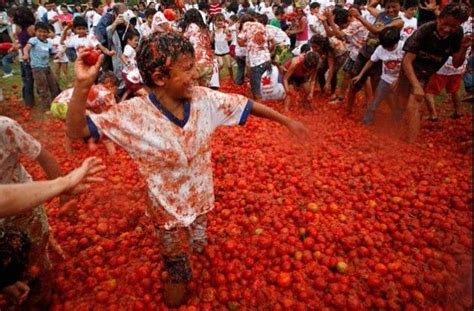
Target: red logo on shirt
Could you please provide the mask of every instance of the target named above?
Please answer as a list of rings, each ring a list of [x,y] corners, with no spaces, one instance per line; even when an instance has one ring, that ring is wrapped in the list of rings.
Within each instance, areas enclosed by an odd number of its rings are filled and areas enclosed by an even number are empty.
[[[414,27],[405,27],[403,31],[408,34],[410,34],[414,31]]]
[[[392,70],[396,68],[399,64],[401,62],[394,60],[389,61],[385,62],[385,66],[389,69]]]
[[[261,85],[269,85],[271,84],[271,80],[270,77],[266,76],[267,77],[262,77],[261,83],[263,84]]]

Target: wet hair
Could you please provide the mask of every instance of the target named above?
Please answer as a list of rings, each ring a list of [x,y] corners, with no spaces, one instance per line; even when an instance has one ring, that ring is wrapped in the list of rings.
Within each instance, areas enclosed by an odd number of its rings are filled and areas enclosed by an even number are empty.
[[[419,3],[419,1],[417,0],[405,0],[403,4],[403,8],[406,9],[408,9],[414,7],[418,7]]]
[[[259,22],[264,25],[264,26],[268,24],[268,16],[264,14],[258,14],[256,18],[258,22]]]
[[[319,57],[317,53],[312,51],[309,51],[304,54],[304,66],[307,68],[316,68],[319,62]]]
[[[23,29],[27,28],[32,25],[34,25],[36,21],[35,17],[33,13],[29,8],[25,7],[19,7],[15,12],[13,19],[14,23],[19,26]]]
[[[101,71],[97,79],[97,83],[105,83],[109,81],[113,83],[116,87],[117,86],[119,85],[119,81],[118,79],[112,71]]]
[[[328,38],[319,34],[315,34],[310,38],[309,43],[312,47],[314,45],[318,46],[321,51],[325,53],[328,53],[331,49],[330,43]]]
[[[300,47],[300,53],[305,53],[311,51],[311,48],[309,44],[306,43],[304,44]]]
[[[84,17],[78,16],[74,18],[73,23],[73,28],[82,27],[83,27],[87,28],[88,26],[87,22]]]
[[[284,8],[281,6],[277,6],[274,13],[275,16],[279,16],[284,14]]]
[[[207,26],[200,13],[199,10],[195,9],[189,9],[185,14],[182,22],[180,26],[184,30],[186,30],[189,25],[193,23],[197,25],[199,28],[203,29],[207,29]]]
[[[0,275],[2,276],[0,279],[0,288],[12,285],[23,278],[27,268],[28,260],[28,256],[31,246],[31,242],[27,235],[24,233],[14,230],[5,229],[5,231],[0,230]]]
[[[339,26],[343,25],[348,23],[348,19],[349,15],[348,10],[340,8],[337,8],[333,10],[334,20],[335,24]]]
[[[42,22],[37,22],[35,25],[35,31],[38,30],[45,30],[49,32],[50,28],[49,27],[50,25],[46,23]]]
[[[156,13],[157,12],[156,9],[152,8],[149,8],[145,9],[145,13],[144,11],[145,18],[148,18],[150,16],[154,16]]]
[[[310,8],[311,10],[314,9],[322,7],[320,6],[322,5],[318,2],[314,2],[310,4]]]
[[[464,23],[469,17],[470,11],[469,7],[464,4],[458,3],[450,3],[444,7],[440,13],[438,17],[440,18],[444,18],[448,16],[450,16],[462,23]]]
[[[180,34],[172,32],[168,33],[156,33],[142,40],[138,46],[136,60],[137,60],[138,68],[145,85],[149,86],[153,86],[152,74],[158,69],[160,75],[165,77],[169,76],[172,64],[174,64],[180,57],[185,55],[194,56],[194,49],[189,40]]]
[[[387,27],[382,30],[379,34],[379,40],[382,47],[386,49],[392,47],[398,43],[400,39],[400,32],[399,28],[393,26],[391,27]]]

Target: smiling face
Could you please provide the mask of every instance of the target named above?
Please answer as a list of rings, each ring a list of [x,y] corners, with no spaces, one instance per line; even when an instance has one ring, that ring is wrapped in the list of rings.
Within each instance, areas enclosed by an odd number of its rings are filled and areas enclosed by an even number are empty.
[[[399,2],[388,2],[385,6],[385,10],[387,14],[388,17],[393,18],[397,17],[399,13],[401,7]]]
[[[417,7],[410,7],[405,10],[405,16],[408,18],[413,18],[415,15],[417,11]]]
[[[35,30],[35,34],[38,39],[42,41],[46,41],[49,35],[49,31],[45,29],[39,28]]]
[[[442,38],[445,38],[452,34],[456,33],[461,25],[460,21],[451,16],[447,16],[443,17],[438,17],[437,20],[437,31],[438,35]]]
[[[161,77],[158,71],[155,72],[152,77],[156,85],[165,93],[169,96],[177,100],[188,100],[192,98],[192,88],[195,84],[197,77],[197,73],[194,56],[190,54],[184,54],[179,56],[170,69],[168,77]]]

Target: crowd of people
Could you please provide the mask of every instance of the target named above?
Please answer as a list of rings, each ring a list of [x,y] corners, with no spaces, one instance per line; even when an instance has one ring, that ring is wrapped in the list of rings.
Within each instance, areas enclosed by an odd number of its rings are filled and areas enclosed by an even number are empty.
[[[164,0],[129,6],[123,3],[95,0],[85,6],[48,3],[23,6],[0,7],[0,52],[5,80],[13,75],[11,63],[19,60],[24,104],[66,121],[66,149],[72,151],[71,139],[86,138],[92,151],[100,140],[111,155],[115,152],[115,143],[125,149],[136,162],[149,187],[150,204],[148,213],[155,227],[165,268],[170,276],[164,287],[165,304],[176,307],[185,301],[186,284],[191,278],[190,252],[205,248],[207,214],[213,207],[213,189],[209,137],[219,125],[243,125],[250,114],[280,123],[298,136],[308,132],[303,125],[259,103],[263,100],[280,100],[285,111],[297,106],[311,110],[316,96],[325,97],[327,104],[345,105],[348,113],[352,112],[357,93],[364,90],[367,109],[362,121],[366,125],[372,124],[381,101],[389,103],[395,121],[406,120],[410,142],[415,140],[419,129],[421,105],[427,104],[429,121],[435,122],[438,118],[434,97],[446,88],[454,103],[451,118],[461,118],[462,84],[466,95],[472,94],[472,13],[469,3],[415,0],[369,0],[307,2],[303,0],[225,1]],[[1,250],[10,257],[18,256],[1,271],[26,271],[13,266],[34,265],[42,269],[35,277],[11,277],[0,285],[18,301],[26,300],[30,305],[47,304],[51,269],[47,253],[47,244],[60,248],[50,236],[47,218],[43,206],[33,207],[30,201],[27,212],[22,206],[0,214]],[[2,185],[31,182],[31,178],[19,162],[20,153],[39,163],[51,180],[63,175],[53,156],[11,119],[0,116],[0,177]],[[50,195],[72,190],[86,175],[100,171],[99,165],[90,159],[81,172],[81,176]],[[221,84],[249,85],[251,98],[216,91]],[[90,64],[91,50],[101,51],[100,61]],[[61,92],[59,80],[64,80],[67,88]],[[73,62],[75,78],[68,76]]]

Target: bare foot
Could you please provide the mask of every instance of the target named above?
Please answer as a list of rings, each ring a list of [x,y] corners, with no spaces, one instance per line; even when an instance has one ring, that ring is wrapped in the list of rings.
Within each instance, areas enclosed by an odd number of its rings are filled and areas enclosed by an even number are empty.
[[[164,285],[164,291],[163,295],[164,303],[165,303],[167,307],[178,307],[185,303],[187,299],[186,284],[185,282],[181,283],[172,283],[166,282]]]

